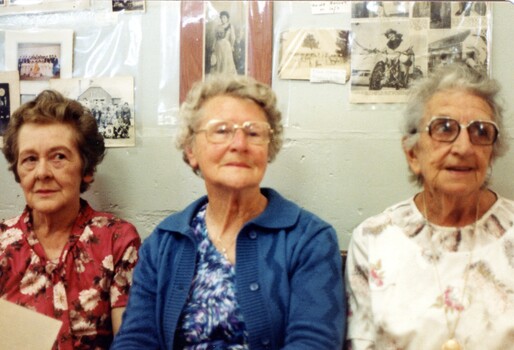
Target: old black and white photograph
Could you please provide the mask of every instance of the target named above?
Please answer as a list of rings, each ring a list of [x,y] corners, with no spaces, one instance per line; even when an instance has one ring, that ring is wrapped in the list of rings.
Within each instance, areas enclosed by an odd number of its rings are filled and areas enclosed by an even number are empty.
[[[100,133],[104,136],[106,147],[124,147],[135,146],[135,126],[134,103],[134,86],[133,77],[127,76],[122,76],[118,77],[77,78],[69,79],[60,79],[50,80],[50,87],[59,91],[66,96],[77,100],[86,107],[90,109],[97,122]]]
[[[112,0],[112,11],[115,12],[121,12],[123,11],[128,12],[135,11],[140,12],[144,12],[145,10],[145,0]]]
[[[352,54],[351,101],[357,103],[365,103],[371,100],[383,103],[396,103],[405,101],[407,94],[407,90],[414,81],[426,74],[426,37],[411,29],[409,21],[386,21],[378,23],[360,22],[352,24],[353,36]]]
[[[206,23],[205,27],[204,70],[204,75],[213,74],[237,74],[242,75],[246,74],[246,68],[247,22],[248,12],[246,2],[226,1],[211,1],[205,3],[205,13]]]
[[[350,102],[355,103],[404,103],[409,89],[416,80],[428,74],[438,66],[455,62],[462,62],[481,72],[490,73],[490,5],[482,2],[417,1],[408,3],[408,16],[404,17],[403,2],[390,2],[385,5],[381,16],[372,15],[382,6],[376,2],[352,2],[352,20],[351,83]],[[391,8],[395,4],[400,6],[396,11]]]
[[[292,29],[281,33],[280,41],[280,53],[278,74],[281,79],[288,79],[309,80],[313,69],[336,69],[345,70],[347,81],[350,76],[350,62],[349,31],[337,29]]]

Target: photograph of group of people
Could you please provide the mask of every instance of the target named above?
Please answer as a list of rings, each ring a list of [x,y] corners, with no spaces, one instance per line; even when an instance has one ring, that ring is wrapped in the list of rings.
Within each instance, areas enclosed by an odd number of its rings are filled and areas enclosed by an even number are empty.
[[[60,78],[60,69],[59,54],[60,50],[59,45],[50,45],[52,46],[44,45],[38,45],[38,50],[35,50],[34,45],[35,44],[27,45],[23,43],[19,49],[18,68],[20,80],[48,80],[52,78]],[[24,54],[24,51],[30,51],[30,54]],[[50,52],[57,52],[55,53],[48,53]]]
[[[135,146],[134,90],[133,76],[119,76],[117,77],[76,78],[66,79],[54,79],[50,80],[50,87],[64,94],[66,97],[75,99],[90,110],[96,121],[100,133],[105,139],[106,147],[120,147]]]

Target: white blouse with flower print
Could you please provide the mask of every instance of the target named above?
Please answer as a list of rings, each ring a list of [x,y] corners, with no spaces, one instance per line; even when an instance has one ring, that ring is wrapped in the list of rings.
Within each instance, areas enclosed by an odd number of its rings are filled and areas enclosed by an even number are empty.
[[[442,344],[449,339],[451,329],[455,327],[455,337],[464,349],[514,349],[514,202],[498,196],[497,202],[474,224],[458,228],[428,225],[411,198],[387,209],[382,213],[366,220],[354,230],[348,253],[346,268],[346,284],[349,307],[347,345],[352,349],[406,349],[441,349]]]

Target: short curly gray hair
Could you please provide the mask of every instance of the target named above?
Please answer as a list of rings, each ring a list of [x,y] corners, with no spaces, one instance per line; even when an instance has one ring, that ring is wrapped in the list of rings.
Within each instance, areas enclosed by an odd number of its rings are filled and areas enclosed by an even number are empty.
[[[486,74],[482,74],[463,63],[455,63],[438,67],[435,71],[425,78],[416,83],[411,89],[409,99],[405,110],[402,127],[403,145],[406,150],[412,150],[419,140],[419,135],[422,130],[422,122],[425,111],[426,105],[433,96],[437,93],[446,90],[462,90],[467,91],[483,99],[491,108],[493,112],[493,119],[500,130],[498,138],[493,147],[492,157],[492,161],[506,152],[508,148],[508,137],[503,125],[503,110],[502,101],[499,95],[501,88],[499,84],[495,79],[489,78]],[[411,180],[421,186],[423,180],[420,175],[411,173]]]
[[[271,87],[247,76],[231,75],[224,75],[212,74],[207,77],[204,82],[196,82],[187,95],[185,100],[181,105],[179,113],[180,123],[176,143],[177,148],[183,152],[183,160],[189,165],[186,153],[186,150],[191,147],[194,139],[196,128],[203,116],[202,109],[206,101],[217,96],[224,95],[242,99],[248,99],[256,103],[265,113],[268,122],[273,132],[269,146],[268,162],[273,162],[282,145],[283,127],[281,123],[281,113],[277,107],[277,98]],[[199,174],[198,169],[192,169],[197,174]]]

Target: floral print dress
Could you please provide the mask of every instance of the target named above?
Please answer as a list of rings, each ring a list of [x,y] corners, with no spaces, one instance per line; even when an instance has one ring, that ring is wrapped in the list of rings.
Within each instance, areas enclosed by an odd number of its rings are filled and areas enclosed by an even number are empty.
[[[466,350],[481,349],[514,349],[514,202],[499,196],[494,205],[474,224],[458,228],[427,225],[412,198],[389,208],[382,213],[366,220],[354,230],[349,248],[346,269],[346,286],[349,305],[348,326],[348,346],[353,349],[417,349],[441,349],[442,344],[450,338],[449,329],[455,328],[455,338]]]
[[[94,211],[85,201],[81,201],[81,208],[71,233],[69,240],[59,258],[54,260],[47,259],[43,248],[33,230],[30,212],[28,208],[19,216],[0,223],[0,297],[9,301],[62,321],[62,325],[53,350],[108,349],[112,341],[111,312],[113,308],[126,306],[129,291],[132,281],[132,272],[137,260],[137,251],[140,245],[140,238],[134,226],[109,214]]]
[[[248,349],[247,335],[243,318],[236,299],[235,268],[215,247],[209,238],[205,222],[206,204],[199,211],[192,223],[195,238],[198,244],[196,272],[190,291],[188,300],[180,318],[177,333],[177,348],[192,350],[239,350]]]

